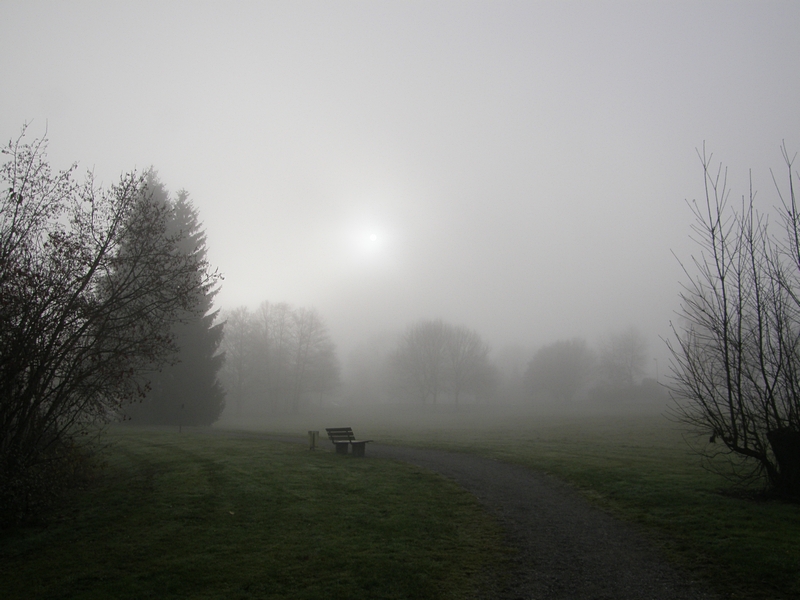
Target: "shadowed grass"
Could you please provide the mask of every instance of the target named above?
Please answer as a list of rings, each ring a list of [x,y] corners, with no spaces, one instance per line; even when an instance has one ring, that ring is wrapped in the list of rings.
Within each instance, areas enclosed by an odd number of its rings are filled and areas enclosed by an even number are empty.
[[[701,580],[727,598],[800,599],[800,506],[773,499],[756,499],[735,493],[731,482],[702,468],[675,424],[660,416],[563,416],[524,414],[503,415],[499,410],[474,408],[463,410],[394,411],[361,408],[356,411],[339,410],[317,416],[319,424],[345,423],[354,427],[357,433],[387,443],[405,444],[474,453],[528,466],[554,475],[573,484],[589,500],[621,518],[636,523],[669,558],[696,579]],[[271,428],[298,431],[301,424],[288,421]]]
[[[639,524],[668,557],[697,579],[703,580],[725,597],[763,599],[800,599],[800,506],[775,499],[758,499],[735,493],[731,482],[702,468],[698,457],[690,451],[680,432],[663,417],[635,418],[597,418],[525,419],[480,429],[458,427],[393,436],[395,441],[475,453],[519,464],[550,473],[575,485],[588,499],[622,518]]]
[[[2,539],[0,587],[3,598],[195,598],[470,598],[491,587],[505,568],[500,530],[471,496],[443,478],[392,461],[348,459],[325,451],[310,452],[302,446],[223,434],[116,431],[103,474],[87,490],[77,494],[48,526],[19,531]]]

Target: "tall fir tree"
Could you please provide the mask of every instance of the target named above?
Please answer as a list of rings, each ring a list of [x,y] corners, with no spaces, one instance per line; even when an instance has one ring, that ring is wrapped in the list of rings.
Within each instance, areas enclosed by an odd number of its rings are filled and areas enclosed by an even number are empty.
[[[142,402],[131,406],[127,413],[133,423],[168,425],[210,425],[218,419],[225,405],[225,393],[217,377],[224,360],[224,354],[219,351],[223,335],[224,322],[215,324],[219,311],[213,309],[213,300],[218,290],[208,284],[196,310],[184,313],[172,330],[178,350],[173,363],[151,376],[151,390]],[[206,261],[206,235],[199,218],[199,213],[185,190],[180,190],[172,201],[165,187],[153,172],[150,179],[150,187],[155,197],[170,205],[172,215],[169,233],[180,236],[179,251]]]

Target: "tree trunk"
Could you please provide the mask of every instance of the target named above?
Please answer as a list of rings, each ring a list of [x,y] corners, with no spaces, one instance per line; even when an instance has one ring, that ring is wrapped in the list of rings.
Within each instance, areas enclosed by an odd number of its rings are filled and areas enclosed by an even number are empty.
[[[795,497],[800,497],[800,432],[788,427],[768,431],[767,437],[778,465],[778,479],[774,485],[780,493]]]

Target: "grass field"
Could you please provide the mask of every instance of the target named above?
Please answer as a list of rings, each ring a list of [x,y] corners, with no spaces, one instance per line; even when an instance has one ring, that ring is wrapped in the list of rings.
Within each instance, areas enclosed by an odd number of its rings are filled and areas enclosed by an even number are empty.
[[[5,599],[212,598],[468,598],[491,589],[502,579],[508,553],[501,546],[501,532],[470,495],[439,476],[391,461],[348,459],[326,451],[310,452],[303,446],[226,434],[122,430],[112,432],[104,470],[50,518],[45,526],[30,527],[5,536],[0,544],[0,597]]]
[[[621,518],[636,523],[670,559],[729,598],[800,599],[800,505],[774,500],[755,500],[731,494],[732,483],[703,469],[677,427],[662,416],[579,416],[503,415],[493,411],[431,412],[421,420],[400,413],[384,414],[362,410],[349,413],[343,410],[319,416],[318,425],[351,424],[359,434],[390,443],[409,444],[476,453],[528,466],[554,475],[575,485],[588,499]],[[302,429],[301,423],[289,420],[274,427],[297,431]]]
[[[47,527],[28,528],[2,540],[0,587],[3,598],[305,598],[365,596],[372,598],[464,598],[500,585],[509,554],[496,527],[470,496],[442,478],[403,465],[375,459],[359,460],[232,433],[145,432],[115,429],[104,472],[87,490],[76,495]],[[730,483],[702,469],[680,435],[664,418],[502,416],[491,411],[431,412],[420,420],[405,412],[339,410],[270,422],[266,430],[297,435],[327,426],[353,425],[357,434],[385,443],[401,443],[475,453],[525,465],[569,481],[591,501],[622,518],[637,524],[669,558],[728,598],[789,599],[800,598],[800,506],[773,500],[753,500],[730,494]]]

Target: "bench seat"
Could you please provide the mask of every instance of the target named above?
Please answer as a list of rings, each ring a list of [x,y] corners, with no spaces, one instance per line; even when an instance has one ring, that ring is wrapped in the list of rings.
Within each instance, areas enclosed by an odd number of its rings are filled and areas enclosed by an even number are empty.
[[[348,454],[348,443],[352,448],[352,455],[363,457],[365,454],[365,448],[366,444],[374,440],[356,440],[351,427],[341,427],[337,428],[325,428],[330,440],[334,445],[337,454]]]

